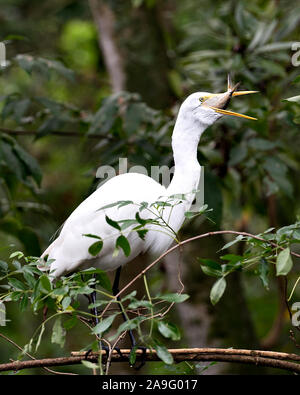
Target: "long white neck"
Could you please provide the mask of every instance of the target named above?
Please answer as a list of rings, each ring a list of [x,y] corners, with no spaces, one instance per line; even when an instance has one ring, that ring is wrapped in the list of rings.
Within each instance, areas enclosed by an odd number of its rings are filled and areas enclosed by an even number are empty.
[[[201,167],[197,159],[197,149],[200,138],[207,126],[197,121],[186,119],[182,113],[180,112],[173,132],[172,141],[172,145],[175,164],[175,170],[173,178],[167,189],[167,196],[178,194],[185,194],[185,198],[183,201],[179,200],[173,200],[171,203],[173,207],[167,207],[164,212],[164,218],[172,229],[177,233],[184,221],[185,217],[185,212],[189,211],[195,198],[195,194],[193,191],[198,189],[201,171]],[[171,243],[170,241],[166,241],[166,245]],[[179,204],[175,204],[178,202],[182,202]]]
[[[159,254],[167,249],[172,244],[174,237],[174,232],[177,234],[183,223],[185,218],[185,212],[189,211],[195,197],[194,191],[198,189],[200,177],[201,169],[197,159],[197,148],[201,135],[208,125],[205,125],[196,120],[190,120],[191,116],[184,111],[180,111],[177,120],[172,137],[172,145],[175,164],[175,171],[171,182],[166,191],[167,196],[178,194],[186,194],[184,200],[180,199],[172,199],[171,206],[166,206],[163,211],[163,219],[168,223],[169,229],[164,229],[167,234],[157,232],[157,237],[154,244],[152,239],[148,239],[148,243],[145,250],[149,247],[150,251],[155,254]]]
[[[175,165],[175,170],[173,178],[168,188],[167,189],[168,195],[180,193],[189,193],[196,189],[197,189],[199,181],[201,169],[197,159],[197,149],[200,138],[207,126],[198,121],[192,120],[188,120],[180,111],[178,117],[172,136],[172,146]],[[194,198],[192,195],[191,197],[192,201]]]

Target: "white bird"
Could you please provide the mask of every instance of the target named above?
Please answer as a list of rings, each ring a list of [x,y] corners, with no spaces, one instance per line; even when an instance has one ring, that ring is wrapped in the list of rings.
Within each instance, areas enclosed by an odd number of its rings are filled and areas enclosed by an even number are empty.
[[[171,213],[167,207],[163,213],[163,218],[175,232],[179,230],[185,218],[184,214],[191,207],[199,183],[201,168],[197,159],[197,149],[200,138],[204,130],[225,114],[250,119],[255,118],[225,110],[232,96],[237,96],[256,92],[254,91],[236,91],[239,84],[233,86],[229,77],[227,93],[215,94],[204,92],[196,92],[187,97],[180,108],[172,136],[172,146],[175,165],[174,175],[171,182],[167,188],[157,182],[150,177],[136,173],[123,174],[112,178],[94,192],[76,208],[65,222],[59,236],[46,250],[42,256],[52,260],[50,271],[52,277],[57,278],[65,274],[90,267],[99,268],[106,271],[118,269],[142,253],[148,252],[155,255],[159,255],[166,251],[173,241],[173,235],[160,232],[153,225],[142,240],[136,232],[131,232],[129,227],[123,233],[128,239],[131,249],[130,255],[126,256],[123,251],[114,255],[116,240],[121,233],[107,223],[105,215],[115,221],[134,219],[138,210],[136,205],[129,204],[119,208],[115,206],[102,210],[98,209],[116,201],[129,200],[135,203],[146,202],[150,204],[160,199],[161,196],[167,197],[176,194],[186,194],[186,200],[174,206]],[[103,247],[97,256],[92,255],[87,251],[95,240],[85,236],[85,234],[97,235],[103,239]],[[144,209],[142,218],[151,218],[151,214]]]
[[[51,260],[50,273],[52,280],[66,274],[90,267],[97,268],[107,271],[117,269],[114,282],[112,287],[113,295],[117,295],[119,291],[119,280],[122,266],[146,251],[153,255],[159,255],[166,251],[173,241],[175,235],[181,227],[185,218],[185,212],[189,210],[195,197],[200,178],[201,168],[197,159],[197,148],[202,133],[211,125],[223,115],[237,116],[249,119],[256,119],[245,115],[225,110],[232,96],[244,95],[256,91],[236,91],[239,84],[233,85],[228,77],[228,89],[226,93],[214,94],[203,92],[193,93],[184,101],[180,108],[172,136],[172,145],[175,167],[173,179],[167,188],[147,176],[136,173],[123,174],[112,178],[99,188],[78,206],[64,223],[60,235],[43,253],[41,262]],[[139,235],[129,227],[122,232],[129,242],[130,248],[130,253],[127,257],[124,250],[115,255],[116,242],[121,233],[107,222],[107,217],[118,223],[123,220],[135,219],[138,209],[137,204],[144,202],[150,205],[159,200],[165,200],[169,197],[178,194],[185,194],[185,199],[172,202],[173,207],[164,207],[162,214],[163,221],[168,224],[167,232],[162,233],[157,225],[151,224],[143,239]],[[99,236],[103,241],[102,250],[95,256],[88,251],[93,241],[87,234]],[[115,206],[102,208],[117,201],[132,201],[136,204],[128,204],[121,207]],[[142,210],[143,219],[156,218],[149,210]],[[95,324],[98,325],[98,314],[95,306],[92,310]],[[130,329],[129,334],[132,347],[136,347],[136,341]],[[91,303],[95,303],[96,297],[95,291],[88,297]],[[140,347],[143,351],[142,361],[138,369],[145,363],[145,347]],[[39,269],[47,269],[47,264],[41,263]],[[102,348],[108,352],[107,346],[101,344]],[[120,349],[115,349],[122,355]],[[126,317],[121,309],[125,321]]]

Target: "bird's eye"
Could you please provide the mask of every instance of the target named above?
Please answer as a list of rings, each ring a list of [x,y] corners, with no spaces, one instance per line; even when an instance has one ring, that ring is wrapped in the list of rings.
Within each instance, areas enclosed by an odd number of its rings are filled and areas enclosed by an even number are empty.
[[[200,103],[203,103],[204,99],[205,98],[201,97],[199,99]]]

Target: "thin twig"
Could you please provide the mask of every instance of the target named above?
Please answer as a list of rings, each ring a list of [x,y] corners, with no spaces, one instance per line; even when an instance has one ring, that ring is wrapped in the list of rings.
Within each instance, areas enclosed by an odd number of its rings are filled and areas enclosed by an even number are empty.
[[[1,333],[0,332],[0,336],[8,342],[10,343],[33,360],[36,360],[36,358],[35,358],[27,352],[20,346],[17,344],[12,340],[6,336]],[[46,367],[43,367],[43,369],[49,372],[49,373],[61,375],[78,375],[74,373],[62,372],[58,372],[53,370]]]
[[[82,137],[96,139],[100,139],[115,140],[112,136],[108,135],[94,134],[81,133],[72,131],[64,131],[52,130],[47,133],[47,135],[53,135],[63,137]],[[39,135],[38,131],[34,130],[17,130],[0,127],[0,131],[6,133],[10,135],[21,136],[39,136]]]

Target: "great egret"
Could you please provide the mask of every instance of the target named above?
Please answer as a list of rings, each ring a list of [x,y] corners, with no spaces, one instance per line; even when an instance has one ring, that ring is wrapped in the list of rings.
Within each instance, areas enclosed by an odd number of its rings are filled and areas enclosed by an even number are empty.
[[[116,206],[101,210],[98,209],[116,201],[125,200],[133,201],[137,203],[146,202],[151,203],[156,201],[162,196],[168,196],[176,194],[186,194],[187,198],[172,208],[172,216],[167,209],[163,215],[171,228],[177,232],[181,226],[185,217],[184,213],[188,211],[193,201],[200,177],[201,168],[197,160],[197,149],[200,138],[204,130],[225,114],[250,119],[256,119],[245,115],[226,110],[225,109],[232,97],[256,92],[254,91],[237,91],[238,84],[234,86],[228,77],[228,88],[225,93],[215,94],[204,92],[197,92],[190,95],[181,105],[172,136],[172,144],[175,166],[174,176],[170,184],[167,188],[147,176],[136,173],[130,173],[119,175],[109,180],[86,199],[76,208],[63,225],[60,235],[46,250],[42,256],[52,260],[50,271],[52,277],[57,278],[65,274],[90,267],[99,268],[106,271],[118,270],[113,288],[114,294],[117,293],[121,267],[142,253],[147,251],[155,255],[161,254],[169,247],[173,240],[172,236],[152,229],[146,234],[143,241],[135,232],[130,232],[130,227],[124,232],[130,244],[131,252],[128,257],[121,250],[118,255],[113,254],[119,232],[107,223],[105,215],[116,221],[135,218],[137,207],[129,204],[118,209]],[[97,256],[91,255],[88,250],[92,242],[85,234],[99,235],[104,241],[103,247]]]

